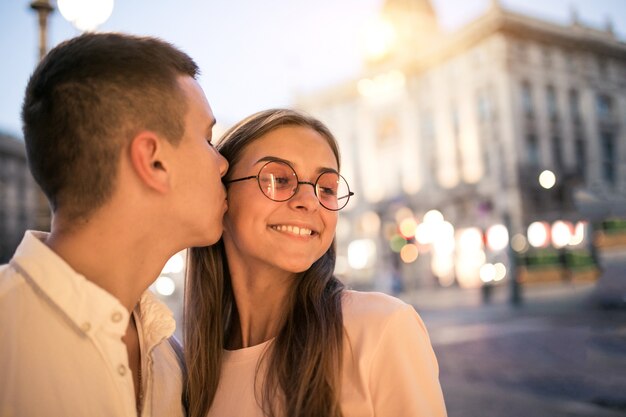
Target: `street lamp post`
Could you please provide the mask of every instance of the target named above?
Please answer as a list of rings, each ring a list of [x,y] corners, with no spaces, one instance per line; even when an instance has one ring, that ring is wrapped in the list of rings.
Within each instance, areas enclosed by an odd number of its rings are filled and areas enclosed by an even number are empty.
[[[39,30],[39,60],[43,59],[47,52],[47,26],[48,18],[49,14],[53,12],[54,8],[50,3],[49,0],[34,0],[30,3],[30,7],[37,12],[38,16]]]
[[[519,278],[517,271],[517,256],[512,245],[512,238],[514,235],[510,215],[507,211],[504,215],[504,224],[509,233],[509,238],[507,246],[507,253],[509,260],[509,268],[510,272],[509,287],[510,291],[509,298],[509,302],[516,307],[522,304],[522,293],[520,284],[518,280]]]
[[[48,48],[47,31],[48,33],[48,16],[54,11],[54,7],[51,5],[49,0],[33,0],[30,4],[30,8],[36,11],[38,16],[39,36],[39,62],[43,59],[47,52]],[[36,218],[34,227],[38,230],[49,230],[51,213],[49,208],[47,199],[39,187],[35,186],[37,190],[37,207]]]

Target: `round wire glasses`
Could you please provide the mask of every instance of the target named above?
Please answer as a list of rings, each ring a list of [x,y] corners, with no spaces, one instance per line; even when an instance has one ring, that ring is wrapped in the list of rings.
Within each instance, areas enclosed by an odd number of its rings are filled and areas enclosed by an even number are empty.
[[[289,164],[279,161],[269,161],[260,168],[258,175],[223,181],[226,184],[253,179],[257,180],[259,187],[265,196],[271,200],[278,202],[283,202],[292,198],[297,192],[301,184],[307,184],[313,186],[315,194],[321,205],[325,208],[332,211],[336,211],[340,210],[346,206],[350,198],[354,193],[350,191],[347,181],[338,173],[334,171],[324,171],[317,178],[314,183],[306,181],[299,181],[296,172]]]

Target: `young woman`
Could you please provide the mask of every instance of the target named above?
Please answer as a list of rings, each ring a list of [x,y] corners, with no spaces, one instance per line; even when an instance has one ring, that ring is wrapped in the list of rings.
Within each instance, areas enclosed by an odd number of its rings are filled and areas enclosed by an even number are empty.
[[[334,137],[321,122],[295,111],[278,109],[260,112],[244,120],[226,132],[217,146],[230,165],[224,181],[227,186],[229,209],[224,220],[224,232],[221,242],[210,247],[192,249],[186,287],[185,320],[185,343],[188,378],[186,391],[190,417],[221,416],[349,417],[354,416],[445,416],[446,412],[438,377],[438,366],[424,324],[411,306],[385,294],[348,291],[333,274],[336,257],[334,239],[338,210],[344,208],[352,194],[346,181],[339,173],[339,151]]]

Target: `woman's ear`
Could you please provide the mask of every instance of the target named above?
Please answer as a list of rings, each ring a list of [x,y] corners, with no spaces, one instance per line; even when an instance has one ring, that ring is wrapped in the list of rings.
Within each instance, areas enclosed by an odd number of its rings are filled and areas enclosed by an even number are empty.
[[[146,186],[164,194],[170,188],[168,164],[165,161],[166,153],[161,138],[153,132],[149,131],[145,131],[136,135],[132,140],[130,146],[130,158],[131,164],[136,174]]]

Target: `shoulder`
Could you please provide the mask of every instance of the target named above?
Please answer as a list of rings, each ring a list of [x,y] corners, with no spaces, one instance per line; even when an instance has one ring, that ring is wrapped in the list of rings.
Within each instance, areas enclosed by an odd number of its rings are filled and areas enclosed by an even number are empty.
[[[10,264],[4,264],[0,266],[0,299],[8,298],[13,298],[17,289],[22,287],[25,282],[21,276],[15,270]]]
[[[380,320],[384,321],[395,315],[407,310],[413,310],[413,307],[399,299],[383,293],[375,292],[363,292],[347,290],[343,292],[342,305],[344,320]]]
[[[365,341],[379,342],[381,337],[388,337],[389,332],[400,334],[407,332],[417,334],[427,334],[423,321],[413,307],[399,299],[383,293],[350,291],[348,290],[343,293],[342,308],[344,327],[349,340],[358,344]]]

